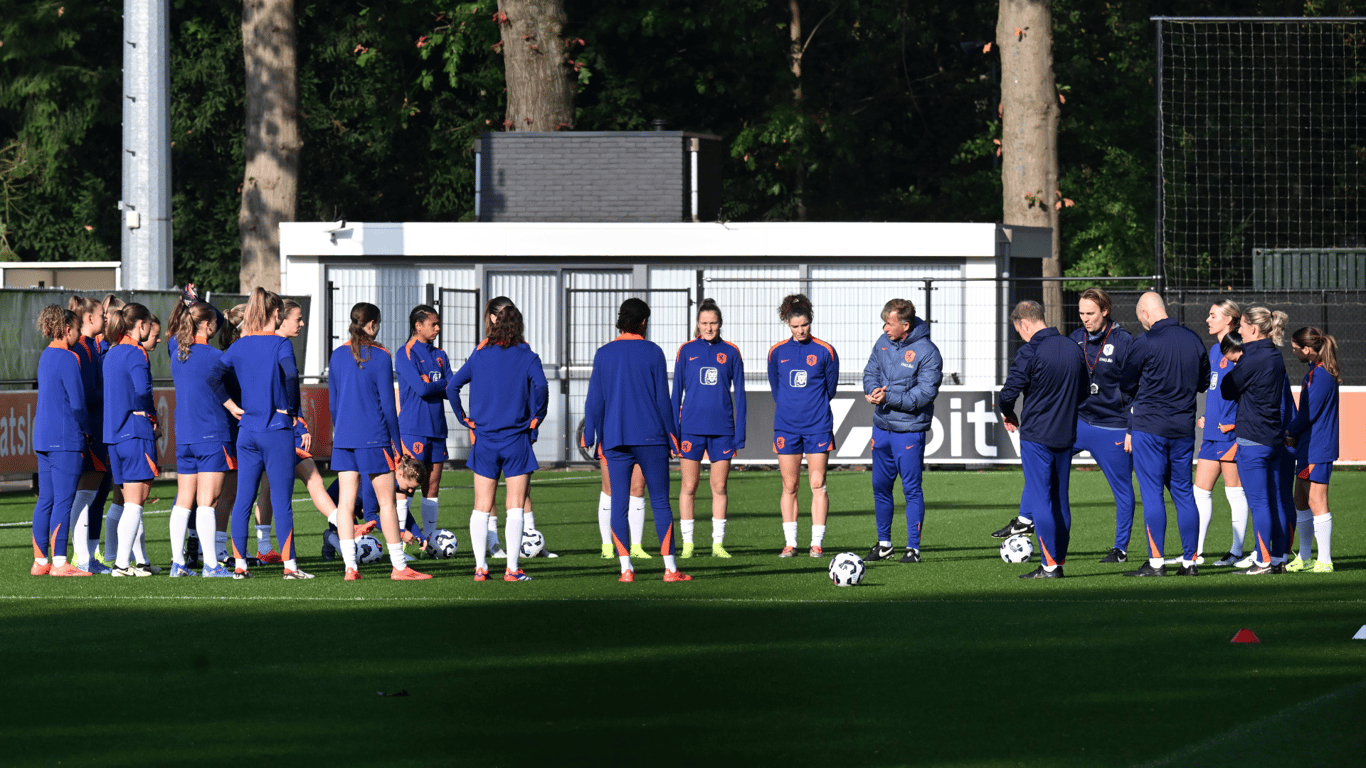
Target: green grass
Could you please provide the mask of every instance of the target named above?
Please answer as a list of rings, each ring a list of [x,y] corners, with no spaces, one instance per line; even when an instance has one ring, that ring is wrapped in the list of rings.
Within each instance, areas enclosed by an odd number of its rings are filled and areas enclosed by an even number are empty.
[[[1356,524],[1366,509],[1366,472],[1339,471],[1333,481],[1336,574],[1247,579],[1207,566],[1198,579],[1125,579],[1098,561],[1113,537],[1113,506],[1099,472],[1073,472],[1073,545],[1064,581],[1014,579],[1030,567],[1002,564],[990,534],[1017,507],[1022,476],[1012,471],[928,474],[923,564],[872,563],[863,587],[836,590],[824,575],[827,560],[781,559],[776,472],[732,474],[728,547],[737,558],[681,560],[696,582],[663,585],[659,558],[638,565],[638,583],[617,584],[615,563],[599,559],[596,474],[539,472],[533,489],[538,525],[561,558],[528,561],[531,584],[473,583],[468,545],[469,473],[446,473],[441,523],[462,539],[456,560],[418,563],[438,578],[423,583],[390,583],[386,565],[368,566],[362,583],[342,583],[340,565],[316,557],[323,521],[306,502],[297,506],[303,567],[320,577],[310,582],[284,582],[279,567],[259,569],[253,581],[29,577],[29,530],[0,527],[0,645],[8,659],[1,765],[179,765],[497,765],[581,763],[660,765],[825,764],[850,765],[1195,765],[1247,759],[1322,766],[1360,764],[1359,719],[1366,706],[1366,642],[1349,639],[1366,621],[1366,536]],[[868,473],[839,471],[828,478],[833,508],[826,552],[866,551],[874,538]],[[1208,548],[1216,556],[1228,545],[1228,513],[1218,492]],[[29,519],[31,494],[0,497],[0,525]],[[165,513],[148,517],[148,550],[165,566],[167,530]],[[1259,646],[1228,643],[1245,626],[1261,636]],[[169,509],[170,486],[158,486],[152,510]],[[702,520],[697,535],[705,553],[711,526]]]

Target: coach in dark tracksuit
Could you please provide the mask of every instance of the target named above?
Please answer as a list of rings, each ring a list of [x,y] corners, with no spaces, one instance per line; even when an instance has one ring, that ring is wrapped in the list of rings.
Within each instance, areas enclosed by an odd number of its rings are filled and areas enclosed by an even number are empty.
[[[1140,488],[1149,553],[1148,563],[1124,575],[1136,577],[1165,576],[1164,543],[1167,522],[1164,489],[1169,490],[1176,512],[1183,553],[1177,575],[1194,576],[1198,574],[1196,562],[1199,533],[1199,518],[1194,498],[1191,468],[1193,462],[1197,393],[1207,390],[1210,371],[1209,361],[1201,338],[1166,315],[1165,303],[1159,295],[1150,291],[1140,298],[1136,314],[1147,331],[1135,340],[1121,376],[1123,389],[1133,394],[1130,428],[1134,466]]]
[[[1065,562],[1070,538],[1070,509],[1068,495],[1071,453],[1076,437],[1076,423],[1080,403],[1090,395],[1086,364],[1077,344],[1045,324],[1042,305],[1032,301],[1020,302],[1011,313],[1012,326],[1026,343],[1017,353],[998,399],[1007,431],[1020,430],[1020,451],[1025,479],[1022,506],[1032,510],[1042,557],[1042,566],[1021,578],[1063,578],[1062,566]],[[1016,415],[1013,404],[1022,395],[1026,396],[1022,414]]]

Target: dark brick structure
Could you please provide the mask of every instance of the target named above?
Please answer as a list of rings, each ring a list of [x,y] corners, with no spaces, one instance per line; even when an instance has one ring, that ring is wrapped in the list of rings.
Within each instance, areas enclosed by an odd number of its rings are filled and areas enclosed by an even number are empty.
[[[716,136],[676,131],[641,131],[637,132],[503,132],[482,134],[474,145],[479,157],[478,221],[493,222],[676,222],[693,220],[691,155],[697,154],[697,221],[717,221],[721,199],[721,139]]]

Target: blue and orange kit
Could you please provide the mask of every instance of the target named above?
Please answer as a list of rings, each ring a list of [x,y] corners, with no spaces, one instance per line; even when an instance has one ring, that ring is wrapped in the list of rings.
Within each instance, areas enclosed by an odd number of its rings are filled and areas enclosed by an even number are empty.
[[[1283,441],[1287,425],[1282,424],[1282,407],[1283,388],[1286,375],[1283,358],[1270,339],[1259,339],[1245,342],[1239,363],[1232,371],[1224,376],[1220,384],[1220,391],[1224,398],[1237,401],[1239,405],[1236,421],[1236,437],[1267,446],[1279,446]]]
[[[597,444],[606,449],[629,446],[665,445],[675,452],[678,448],[678,429],[667,383],[667,367],[664,353],[658,346],[637,334],[624,333],[595,352],[586,405],[582,444],[587,447]],[[609,393],[632,393],[630,397],[619,396],[608,402],[605,396]]]
[[[1297,414],[1289,429],[1289,436],[1296,438],[1298,455],[1309,464],[1318,464],[1334,462],[1339,458],[1339,383],[1322,365],[1318,364],[1310,368],[1303,381]]]
[[[745,442],[746,397],[744,386],[744,370],[739,347],[718,337],[713,341],[696,338],[680,346],[675,364],[672,391],[672,406],[678,417],[680,433],[703,436],[733,436],[741,446]],[[734,397],[732,403],[731,382],[734,386]]]
[[[175,430],[177,443],[181,445],[229,441],[233,439],[230,427],[231,416],[209,385],[209,375],[223,355],[221,351],[209,345],[205,337],[196,337],[186,360],[180,361],[179,344],[172,340],[171,368],[176,390]]]
[[[1120,386],[1121,373],[1134,339],[1130,333],[1116,322],[1111,321],[1096,333],[1090,333],[1083,327],[1072,332],[1069,336],[1082,350],[1093,387],[1090,395],[1080,407],[1079,416],[1084,422],[1093,426],[1112,428],[1127,428],[1130,402]]]
[[[363,349],[363,360],[358,364],[349,344],[339,346],[332,354],[329,365],[329,405],[334,427],[333,446],[346,449],[375,448],[398,448],[400,441],[394,393],[393,357],[382,345],[370,344]]]
[[[476,438],[502,442],[519,434],[530,432],[538,427],[548,411],[548,385],[539,356],[525,343],[505,347],[484,342],[446,382],[446,394],[457,418],[474,432]],[[470,410],[466,412],[460,400],[461,388],[470,383]]]
[[[155,440],[153,420],[155,413],[149,362],[145,350],[131,337],[125,336],[121,342],[112,346],[106,354],[104,361],[104,412],[103,439],[105,443],[112,444],[131,439]]]
[[[788,433],[810,435],[833,432],[834,423],[830,403],[835,394],[839,376],[839,359],[834,347],[812,336],[807,341],[799,342],[790,338],[771,347],[768,354],[768,376],[775,403],[774,430]]]
[[[84,451],[90,426],[84,385],[81,374],[82,364],[77,354],[68,348],[64,340],[57,339],[51,342],[41,353],[38,368],[38,401],[33,425],[32,440],[33,450],[38,452],[57,451]]]
[[[447,382],[451,369],[446,353],[432,344],[420,341],[414,337],[394,356],[400,394],[399,427],[401,434],[445,440],[449,434],[444,410]]]
[[[230,371],[240,367],[246,370],[257,369],[272,362],[276,364],[276,376],[263,376],[237,377],[242,396],[236,402],[245,412],[239,421],[239,427],[253,432],[261,432],[292,428],[295,415],[299,414],[300,398],[298,374],[294,351],[290,340],[269,332],[242,336],[226,350],[212,368],[208,380],[209,386],[218,402],[222,403],[231,398],[226,383]]]
[[[1079,346],[1053,328],[1043,328],[1034,333],[1030,340],[1017,351],[1006,381],[999,394],[999,405],[1003,415],[1015,418],[1014,403],[1022,394],[1026,399],[1018,420],[1021,439],[1056,449],[1071,448],[1075,442],[1077,416],[1080,404],[1089,396],[1089,382],[1086,364]]]
[[[1220,381],[1235,368],[1236,364],[1223,355],[1218,342],[1210,347],[1208,355],[1210,368],[1209,385],[1205,401],[1205,423],[1202,433],[1202,439],[1217,442],[1232,442],[1238,436],[1233,432],[1225,432],[1219,429],[1220,425],[1234,425],[1237,417],[1237,401],[1225,399],[1219,390]]]
[[[1138,431],[1169,439],[1189,438],[1195,430],[1197,394],[1206,390],[1210,379],[1209,360],[1203,343],[1197,335],[1171,318],[1165,318],[1156,322],[1134,341],[1122,375],[1123,387],[1134,396],[1130,425],[1131,431]]]
[[[102,432],[103,426],[103,355],[99,350],[99,344],[94,338],[82,336],[78,338],[76,344],[72,349],[76,354],[80,362],[80,373],[84,388],[90,436],[92,442],[103,442]]]

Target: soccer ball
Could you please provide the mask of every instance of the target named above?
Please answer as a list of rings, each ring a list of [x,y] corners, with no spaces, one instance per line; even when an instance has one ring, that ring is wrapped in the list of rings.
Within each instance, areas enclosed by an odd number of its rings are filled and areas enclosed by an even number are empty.
[[[428,542],[428,546],[433,556],[438,559],[446,559],[453,558],[458,550],[458,540],[454,533],[445,529],[437,529]]]
[[[1027,535],[1018,534],[1008,537],[1001,545],[999,554],[1004,562],[1017,564],[1029,561],[1033,552],[1032,542]]]
[[[367,564],[378,562],[383,557],[384,551],[379,541],[376,537],[369,535],[365,535],[356,539],[357,555],[357,562],[361,564]]]
[[[865,562],[857,554],[850,552],[843,552],[834,557],[829,566],[829,574],[834,586],[855,586],[861,583],[866,572]]]
[[[523,532],[520,550],[521,557],[526,558],[533,558],[539,555],[545,549],[545,540],[543,535],[538,530],[532,529]]]

